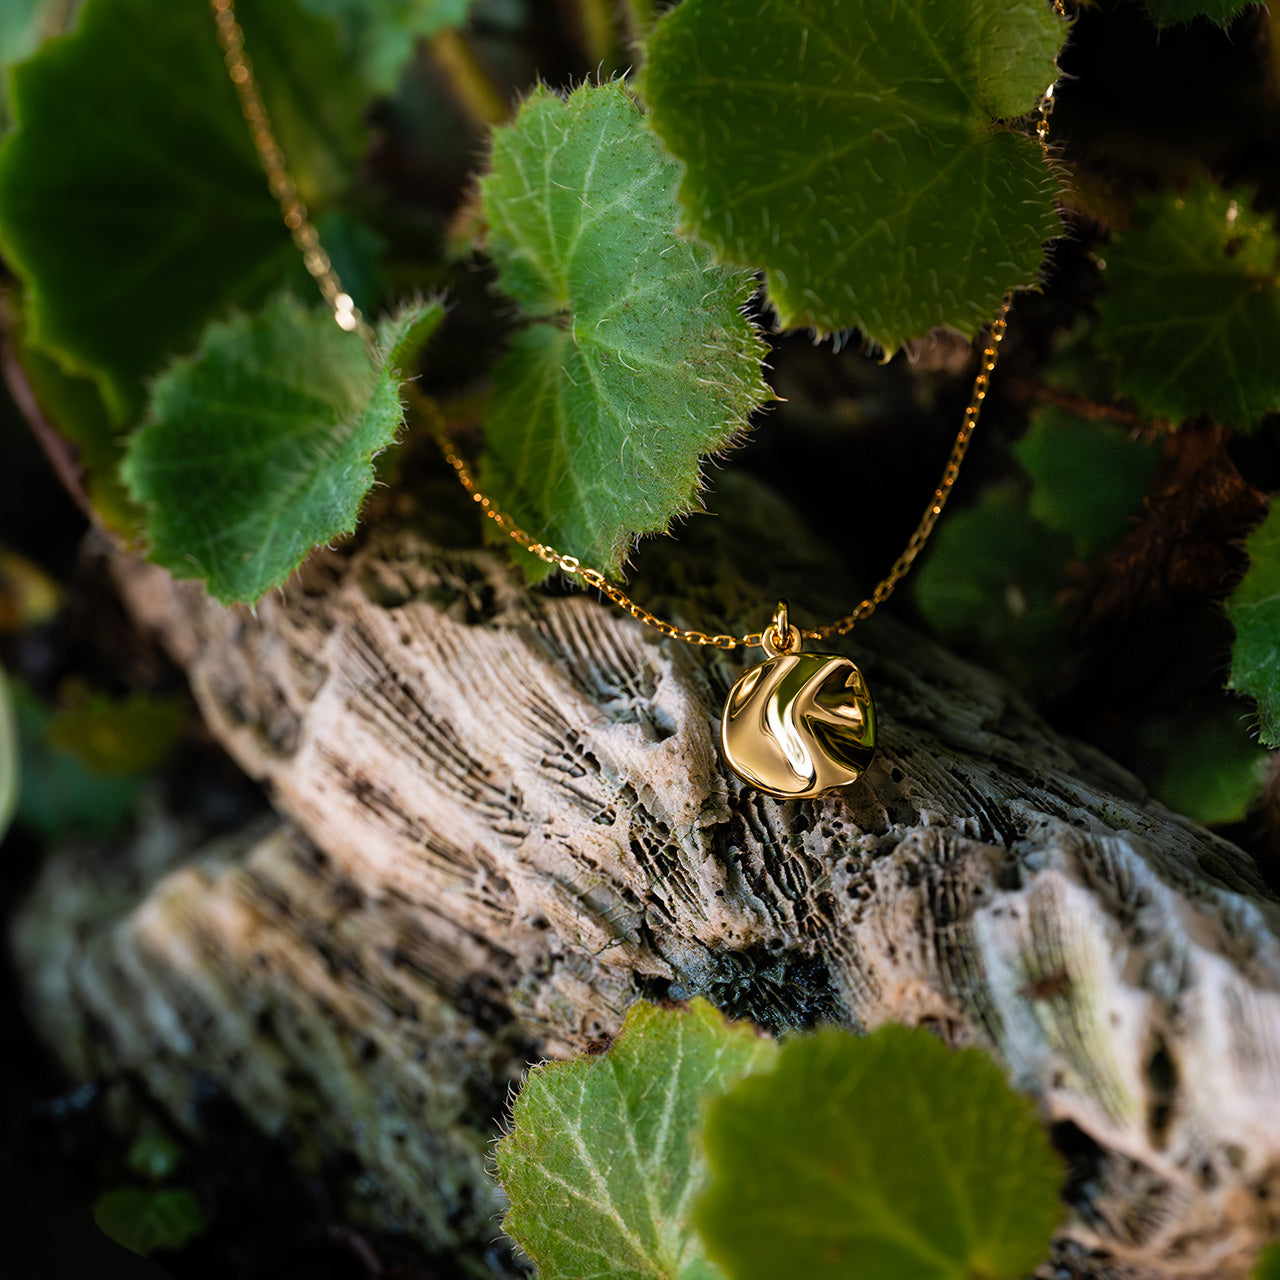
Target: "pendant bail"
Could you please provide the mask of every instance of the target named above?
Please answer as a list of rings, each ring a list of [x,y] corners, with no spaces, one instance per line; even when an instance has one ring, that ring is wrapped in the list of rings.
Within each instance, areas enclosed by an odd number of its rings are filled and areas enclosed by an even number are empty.
[[[802,643],[802,638],[798,629],[789,622],[789,605],[787,599],[779,599],[771,624],[761,635],[761,645],[768,657],[772,658],[776,656],[799,653]]]

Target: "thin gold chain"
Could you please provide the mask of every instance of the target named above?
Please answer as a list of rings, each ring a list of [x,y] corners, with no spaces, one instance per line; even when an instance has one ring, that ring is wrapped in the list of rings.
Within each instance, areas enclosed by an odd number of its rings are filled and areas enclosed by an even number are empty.
[[[303,262],[341,327],[371,340],[373,332],[341,284],[291,176],[262,100],[232,0],[210,0],[225,60],[271,192],[279,204],[283,220],[303,256]],[[681,628],[651,613],[598,570],[534,538],[498,507],[478,486],[470,467],[457,451],[434,402],[411,387],[408,394],[464,488],[489,519],[519,546],[599,592],[640,622],[670,638],[701,646],[727,650],[761,645],[760,631],[738,636]],[[950,497],[979,418],[1006,331],[1011,295],[1007,295],[990,327],[966,409],[939,482],[905,548],[872,593],[845,616],[820,627],[799,631],[802,638],[820,640],[846,634],[884,603],[910,569],[929,538]],[[1048,118],[1053,106],[1053,86],[1043,95],[1038,109],[1037,138],[1047,148]],[[1054,3],[1060,13],[1061,0]]]

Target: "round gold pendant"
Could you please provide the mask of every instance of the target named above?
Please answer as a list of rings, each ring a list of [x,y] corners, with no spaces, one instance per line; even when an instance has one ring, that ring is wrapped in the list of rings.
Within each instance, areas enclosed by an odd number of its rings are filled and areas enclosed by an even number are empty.
[[[767,660],[743,674],[730,690],[722,718],[722,747],[729,766],[748,784],[779,798],[805,799],[856,780],[870,764],[875,754],[876,731],[873,703],[859,668],[848,658],[836,655],[800,652],[801,635],[788,621],[785,602],[780,603],[773,625],[761,635]]]

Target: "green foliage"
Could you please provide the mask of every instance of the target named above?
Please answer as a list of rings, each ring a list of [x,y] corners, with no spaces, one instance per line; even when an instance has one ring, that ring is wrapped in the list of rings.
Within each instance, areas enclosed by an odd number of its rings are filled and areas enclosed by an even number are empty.
[[[1060,231],[1053,205],[1054,181],[1036,141],[998,123],[1033,111],[1042,92],[1058,77],[1054,59],[1066,28],[1043,0],[899,0],[893,4],[831,3],[821,0],[762,6],[754,0],[686,0],[660,20],[649,41],[642,85],[657,133],[688,169],[679,190],[688,225],[728,262],[766,267],[769,295],[784,327],[811,326],[822,332],[855,326],[891,353],[905,340],[944,323],[972,336],[995,312],[1005,291],[1038,282],[1045,242]]]
[[[173,1175],[181,1162],[182,1150],[175,1140],[159,1130],[150,1128],[145,1130],[135,1139],[126,1156],[126,1163],[131,1172],[152,1182],[163,1182]]]
[[[417,41],[465,22],[474,0],[301,0],[303,7],[312,13],[336,20],[346,50],[355,60],[367,84],[377,92],[388,93],[394,89],[405,65],[411,59]]]
[[[1117,361],[1119,388],[1147,413],[1177,422],[1207,412],[1222,424],[1248,429],[1266,412],[1280,407],[1280,363],[1274,356],[1280,345],[1280,245],[1271,216],[1253,212],[1245,193],[1228,194],[1202,178],[1183,195],[1164,193],[1139,201],[1131,229],[1118,234],[1105,253],[1107,290],[1100,301],[1096,343]]]
[[[1071,537],[1076,558],[1088,560],[1110,549],[1127,530],[1139,511],[1160,457],[1157,448],[1129,437],[1113,424],[1085,420],[1057,406],[1046,406],[1033,416],[1028,432],[1013,450],[1034,484],[1029,499],[1030,514],[1048,528]]]
[[[1280,1280],[1280,1244],[1269,1244],[1260,1253],[1253,1272],[1253,1280]]]
[[[173,749],[184,725],[186,714],[181,704],[135,695],[123,700],[112,699],[102,694],[91,694],[72,706],[56,711],[45,729],[45,740],[51,748],[74,756],[89,769],[100,775],[124,775],[150,772],[161,764]]]
[[[1227,612],[1235,630],[1228,687],[1255,699],[1257,703],[1260,740],[1269,747],[1280,746],[1280,630],[1280,505],[1273,501],[1267,516],[1248,538],[1246,545],[1249,563],[1247,572],[1227,602]]]
[[[744,1073],[769,1066],[777,1050],[748,1024],[730,1025],[705,1001],[695,1000],[688,1011],[665,1011],[641,1002],[632,1007],[615,1044],[606,1055],[534,1068],[515,1103],[512,1129],[496,1146],[498,1174],[512,1204],[503,1227],[537,1265],[542,1280],[582,1280],[589,1276],[607,1276],[611,1280],[716,1280],[720,1273],[707,1262],[690,1222],[690,1204],[704,1174],[693,1143],[703,1097],[721,1092]]]
[[[141,382],[172,353],[192,345],[205,321],[231,304],[257,305],[298,256],[269,193],[214,36],[211,13],[203,0],[88,0],[76,33],[51,41],[11,75],[17,127],[0,150],[0,251],[26,287],[28,340],[71,371],[96,377],[113,422],[127,425],[142,406]],[[301,193],[311,207],[322,210],[345,188],[364,143],[359,86],[346,71],[331,25],[303,14],[294,0],[243,0],[238,7],[268,106]]]
[[[1065,566],[1071,555],[1071,538],[1044,525],[1029,512],[1020,486],[1011,482],[987,488],[973,506],[950,513],[935,533],[926,559],[916,572],[914,587],[916,603],[930,626],[944,639],[981,653],[1022,685],[1040,685],[1052,681],[1064,653],[1062,627],[1055,599],[1066,583]]]
[[[1146,7],[1156,25],[1162,28],[1204,17],[1225,27],[1237,16],[1247,8],[1253,8],[1252,0],[1145,0]]]
[[[178,1250],[207,1229],[204,1215],[193,1193],[184,1189],[123,1186],[104,1191],[93,1205],[94,1218],[102,1231],[123,1246],[140,1255],[147,1256],[161,1250]]]
[[[48,733],[54,715],[23,685],[13,685],[11,691],[17,726],[20,785],[15,820],[52,843],[74,832],[105,837],[125,826],[135,809],[144,779],[140,774],[102,774],[91,767],[73,751],[50,743]]]
[[[380,356],[372,357],[358,335],[342,331],[327,313],[309,312],[286,294],[257,316],[240,315],[210,325],[195,356],[177,361],[154,382],[147,424],[131,438],[123,474],[136,500],[148,506],[147,531],[153,558],[181,577],[202,577],[217,599],[251,601],[284,582],[314,546],[353,531],[361,502],[373,481],[373,456],[394,442],[404,416],[399,398],[400,374],[443,315],[439,305],[419,305],[383,323],[379,331]]]
[[[4,836],[16,811],[20,782],[18,758],[18,736],[16,718],[7,678],[0,666],[0,840]]]
[[[1147,771],[1152,791],[1164,804],[1209,826],[1242,821],[1259,800],[1270,756],[1247,732],[1248,715],[1240,705],[1229,698],[1225,705],[1189,706],[1175,716],[1145,722],[1140,734],[1143,747],[1155,758],[1155,769]]]
[[[726,447],[746,425],[746,416],[769,395],[759,370],[764,344],[740,310],[755,288],[748,274],[711,266],[705,249],[676,236],[678,165],[665,156],[624,85],[581,86],[566,100],[540,88],[524,103],[514,124],[494,134],[491,171],[480,185],[501,285],[535,322],[517,333],[494,372],[494,392],[486,417],[487,450],[481,480],[506,511],[544,540],[616,575],[638,535],[662,530],[697,502],[700,456]]]
[[[710,1255],[735,1280],[770,1280],[791,1275],[817,1280],[1017,1280],[1041,1263],[1062,1209],[1056,1192],[1063,1175],[1031,1102],[1013,1092],[992,1060],[977,1050],[950,1051],[928,1032],[889,1025],[864,1038],[832,1030],[790,1041],[780,1050],[774,1070],[746,1078],[707,1107],[704,1141],[713,1180],[696,1213]]]

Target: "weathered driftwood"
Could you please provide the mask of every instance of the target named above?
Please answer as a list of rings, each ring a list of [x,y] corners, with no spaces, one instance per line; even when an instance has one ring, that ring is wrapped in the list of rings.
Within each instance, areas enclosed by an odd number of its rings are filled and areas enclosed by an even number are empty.
[[[494,552],[443,549],[410,525],[386,520],[364,545],[315,557],[295,584],[251,610],[222,608],[156,569],[119,558],[115,569],[127,604],[184,665],[209,725],[243,767],[262,781],[287,824],[127,881],[105,907],[63,863],[52,866],[22,923],[21,962],[51,1035],[82,1072],[128,1066],[190,1124],[199,1124],[192,1066],[231,1092],[262,1125],[353,1154],[378,1181],[385,1213],[445,1246],[493,1238],[496,1198],[481,1169],[493,1116],[527,1054],[568,1055],[611,1035],[633,998],[706,995],[723,1008],[779,1030],[825,1020],[869,1028],[888,1019],[934,1025],[952,1042],[990,1045],[1018,1086],[1037,1097],[1072,1170],[1057,1275],[1235,1277],[1280,1224],[1280,910],[1238,849],[1159,808],[1118,768],[1053,734],[1008,687],[880,617],[859,629],[857,654],[879,702],[882,753],[864,781],[825,800],[786,805],[742,789],[721,770],[715,742],[719,703],[743,659],[665,642],[587,597],[530,594]],[[776,511],[700,528],[671,563],[698,566],[706,581],[658,565],[644,589],[692,621],[757,624],[783,566],[808,584],[833,580]]]

